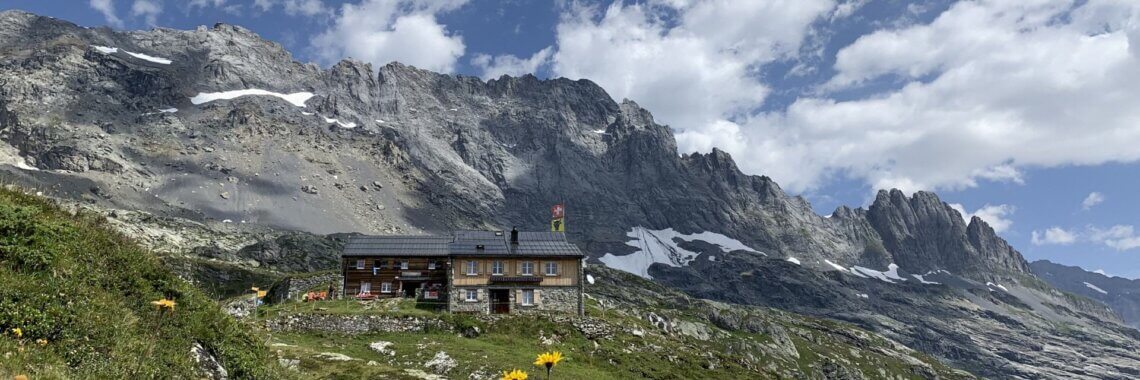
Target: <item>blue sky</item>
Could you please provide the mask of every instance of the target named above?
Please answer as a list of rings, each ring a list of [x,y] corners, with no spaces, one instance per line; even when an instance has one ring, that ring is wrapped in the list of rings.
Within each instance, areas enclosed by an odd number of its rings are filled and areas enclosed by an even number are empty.
[[[715,147],[731,152],[746,173],[772,175],[788,192],[805,195],[822,215],[841,205],[866,205],[879,187],[937,191],[944,200],[988,221],[1030,260],[1041,258],[1140,279],[1140,175],[1140,5],[1127,0],[929,1],[804,0],[791,2],[663,0],[629,1],[301,0],[98,0],[72,1],[8,0],[2,5],[65,19],[87,26],[110,25],[117,29],[143,29],[155,26],[185,29],[222,22],[241,25],[283,44],[300,60],[328,65],[347,56],[381,65],[393,59],[438,71],[487,77],[533,73],[541,77],[591,78],[617,99],[633,98],[678,133],[678,146],[685,151],[706,151]]]

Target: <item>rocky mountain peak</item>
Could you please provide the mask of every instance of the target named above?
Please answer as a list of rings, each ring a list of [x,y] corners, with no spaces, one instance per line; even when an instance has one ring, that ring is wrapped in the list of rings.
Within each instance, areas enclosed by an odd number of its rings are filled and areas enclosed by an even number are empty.
[[[879,233],[886,249],[900,266],[912,271],[948,270],[961,275],[988,278],[995,275],[1029,273],[1028,265],[1022,256],[997,235],[991,227],[979,218],[973,217],[968,226],[960,214],[931,192],[919,191],[909,198],[901,190],[893,189],[889,191],[879,191],[867,214],[870,222]]]

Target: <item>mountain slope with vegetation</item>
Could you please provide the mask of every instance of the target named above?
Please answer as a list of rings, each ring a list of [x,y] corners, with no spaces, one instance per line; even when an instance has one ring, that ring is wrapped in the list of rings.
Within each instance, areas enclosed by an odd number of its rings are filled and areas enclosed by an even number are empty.
[[[503,369],[526,368],[535,352],[560,349],[569,357],[555,371],[564,378],[646,378],[749,377],[870,378],[897,375],[906,378],[961,378],[969,376],[885,338],[848,325],[760,308],[742,307],[694,299],[641,278],[606,268],[590,268],[597,282],[587,288],[590,295],[588,318],[548,316],[473,317],[417,309],[408,301],[285,303],[266,308],[244,323],[225,315],[214,301],[167,269],[157,256],[110,229],[104,217],[65,210],[41,198],[12,190],[0,190],[0,329],[1,375],[26,374],[34,378],[198,378],[211,376],[199,360],[217,360],[231,378],[286,378],[298,375],[277,363],[292,364],[299,374],[328,378],[357,378],[368,375],[401,378],[431,378],[434,369],[418,364],[431,361],[438,350],[449,354],[455,365],[444,365],[448,378],[494,378]],[[339,318],[390,318],[404,323],[420,320],[432,329],[344,334],[322,330],[323,323],[303,329],[282,327],[313,316]],[[368,347],[374,341],[387,341],[395,354],[383,355]],[[177,303],[173,310],[158,310],[151,301],[170,298]],[[199,344],[205,353],[197,358],[190,349]]]
[[[272,348],[281,359],[303,375],[321,378],[419,378],[496,379],[504,371],[519,368],[540,379],[542,370],[530,364],[539,352],[559,351],[568,358],[554,369],[554,379],[689,379],[700,378],[737,379],[765,378],[866,379],[876,378],[941,379],[973,378],[970,374],[950,368],[936,360],[881,336],[847,324],[763,308],[734,305],[694,298],[634,275],[603,267],[591,267],[586,271],[595,282],[586,286],[588,298],[586,317],[527,315],[462,315],[418,309],[412,300],[288,302],[262,308],[252,320],[270,330]]]
[[[196,363],[196,359],[215,360],[234,378],[280,378],[285,375],[271,359],[262,339],[242,324],[223,313],[215,302],[171,272],[154,255],[107,227],[106,219],[83,214],[72,214],[38,197],[10,190],[0,190],[0,329],[4,334],[0,339],[0,378],[22,374],[34,378],[201,378],[205,367]],[[150,302],[164,298],[176,301],[173,310],[159,310]],[[191,355],[191,349],[201,345],[203,355]]]

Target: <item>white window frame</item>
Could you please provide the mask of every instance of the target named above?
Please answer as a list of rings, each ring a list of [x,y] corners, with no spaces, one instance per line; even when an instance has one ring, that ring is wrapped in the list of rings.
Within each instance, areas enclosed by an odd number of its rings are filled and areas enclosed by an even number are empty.
[[[468,261],[467,260],[466,271],[466,275],[470,276],[474,276],[478,275],[478,266],[477,261],[472,260]]]
[[[534,262],[530,261],[524,261],[521,265],[521,274],[524,276],[534,276]]]
[[[533,306],[535,305],[534,301],[535,289],[522,289],[522,297],[521,304],[524,306]]]
[[[544,262],[544,274],[547,276],[557,276],[558,274],[557,266],[557,262],[552,261]]]
[[[358,292],[360,294],[371,294],[371,282],[361,282],[360,284],[360,288]]]
[[[428,264],[428,270],[434,270],[437,268],[437,264],[436,261],[429,261]]]
[[[381,288],[381,293],[392,293],[393,289],[392,288],[392,283],[390,282],[382,282],[381,285],[380,290]]]
[[[400,268],[401,270],[405,270],[409,269],[409,261],[405,260],[400,262]]]
[[[475,289],[466,289],[465,292],[465,302],[477,302],[478,300],[478,291]]]
[[[356,262],[355,269],[361,270],[365,269],[365,260],[363,259],[357,259]]]
[[[503,261],[499,260],[495,260],[497,261],[493,261],[492,268],[492,275],[503,275],[504,273],[504,266]]]

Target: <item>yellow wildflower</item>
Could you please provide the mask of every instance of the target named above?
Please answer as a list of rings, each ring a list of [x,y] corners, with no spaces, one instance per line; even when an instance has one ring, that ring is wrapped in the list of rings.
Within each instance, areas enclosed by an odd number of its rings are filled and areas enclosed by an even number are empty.
[[[175,301],[168,299],[164,298],[159,300],[153,301],[151,303],[160,309],[166,309],[173,310],[176,305]]]
[[[13,380],[28,380],[28,376],[24,375],[17,375],[13,377]]]
[[[14,328],[10,330],[15,337],[17,338],[21,338],[23,335],[22,329],[20,328]]]
[[[41,346],[45,346],[48,344],[48,340],[41,338],[36,340],[36,343]]]
[[[563,358],[561,353],[557,351],[545,353],[539,355],[534,363],[536,366],[545,367],[548,369],[559,363]]]
[[[502,380],[527,380],[528,376],[527,373],[517,369],[512,370],[514,371],[504,371],[503,375]]]

